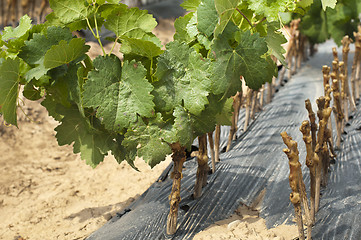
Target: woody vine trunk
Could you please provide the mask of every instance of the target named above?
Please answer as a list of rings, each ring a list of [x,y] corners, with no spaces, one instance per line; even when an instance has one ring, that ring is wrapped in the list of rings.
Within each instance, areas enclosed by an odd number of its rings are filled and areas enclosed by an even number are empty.
[[[180,195],[182,172],[183,165],[186,159],[186,155],[185,148],[180,145],[180,143],[175,143],[171,145],[173,155],[172,153],[172,158],[174,165],[173,171],[171,177],[173,180],[172,189],[171,193],[169,197],[170,203],[170,210],[167,221],[167,228],[166,230],[167,234],[171,235],[175,233],[177,229],[177,219],[180,200],[181,200]]]
[[[249,88],[248,89],[246,99],[246,111],[245,116],[244,131],[246,131],[248,127],[250,118],[251,103],[252,99],[253,93],[254,90],[253,90]]]
[[[327,145],[325,141],[325,130],[327,127],[327,123],[331,113],[332,109],[330,108],[325,108],[325,99],[324,97],[320,97],[316,102],[317,102],[318,108],[317,114],[319,119],[319,130],[317,136],[317,144],[315,150],[315,151],[318,156],[319,161],[316,164],[316,180],[315,207],[315,212],[317,212],[319,207],[320,191],[321,181],[322,177],[321,175],[323,167],[325,161],[327,161],[325,154],[325,149],[323,148],[327,148]]]
[[[241,106],[242,98],[242,90],[241,92],[237,92],[237,93],[233,98],[233,108],[234,110],[232,116],[232,121],[229,135],[227,145],[226,152],[228,152],[231,146],[232,140],[235,140],[236,138],[236,133],[238,130],[238,125],[239,111]]]
[[[311,130],[310,122],[306,120],[302,122],[300,129],[302,133],[304,142],[305,142],[307,155],[306,156],[306,164],[309,169],[310,173],[310,221],[310,225],[314,224],[315,220],[315,193],[316,177],[315,175],[316,171],[315,166],[315,162],[318,162],[318,157],[317,155],[312,148],[312,138],[310,134]],[[309,232],[308,237],[311,236]]]
[[[313,112],[311,103],[309,99],[308,99],[306,100],[305,101],[305,106],[309,114],[310,124],[311,130],[310,128],[312,135],[312,148],[313,152],[315,150],[317,138],[316,137],[317,130],[316,117],[315,113]]]
[[[287,156],[289,160],[290,173],[289,178],[289,183],[292,190],[290,197],[291,202],[294,206],[296,218],[299,234],[299,239],[304,240],[305,238],[303,224],[302,214],[301,201],[300,187],[299,183],[300,181],[300,177],[299,173],[301,165],[299,162],[299,154],[297,146],[297,142],[293,141],[291,137],[285,132],[282,132],[281,135],[284,142],[288,148],[284,148],[283,151]]]
[[[215,142],[214,140],[215,144],[215,162],[219,162],[220,161],[219,157],[220,149],[220,140],[221,126],[217,124],[216,126],[215,133]]]
[[[357,73],[357,69],[359,68],[361,53],[361,34],[359,31],[358,33],[354,33],[355,41],[355,52],[353,61],[351,77],[352,95],[353,101],[357,101],[355,100],[358,99],[359,95],[358,91]]]
[[[250,117],[253,121],[255,118],[255,114],[257,110],[258,106],[257,101],[258,91],[253,91],[251,106]]]
[[[345,78],[345,88],[346,96],[347,100],[345,104],[347,109],[348,109],[348,105],[349,103],[351,110],[351,111],[355,111],[356,107],[355,103],[352,97],[350,92],[350,88],[348,78],[348,56],[350,49],[349,44],[350,46],[351,40],[349,37],[350,36],[345,36],[342,40],[343,47],[342,52],[343,57],[343,61],[345,65],[345,70],[344,74]],[[346,114],[345,119],[347,123],[348,120],[348,114],[344,113]],[[348,100],[348,104],[347,103]]]
[[[337,133],[336,146],[338,148],[340,148],[341,144],[341,140],[342,126],[344,117],[341,104],[341,94],[339,90],[339,75],[334,73],[331,74],[332,82],[332,88],[334,100],[334,105],[333,110],[335,114],[336,124]]]
[[[209,169],[208,163],[207,148],[207,135],[205,134],[203,135],[198,137],[199,145],[199,152],[197,158],[198,166],[196,176],[196,182],[195,184],[193,197],[196,199],[200,197],[202,193],[202,189],[207,183],[207,177]]]

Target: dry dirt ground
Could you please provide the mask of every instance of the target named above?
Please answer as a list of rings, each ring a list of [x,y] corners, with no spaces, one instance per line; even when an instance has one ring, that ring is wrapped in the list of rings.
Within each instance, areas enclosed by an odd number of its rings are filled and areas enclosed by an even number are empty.
[[[56,141],[54,127],[58,124],[48,116],[46,110],[37,102],[26,101],[23,107],[27,117],[20,113],[19,128],[3,125],[1,118],[0,135],[0,239],[13,240],[74,239],[84,239],[104,224],[113,216],[132,202],[150,186],[157,178],[165,167],[170,163],[168,159],[151,170],[140,158],[135,162],[141,172],[135,171],[125,163],[117,164],[113,157],[108,157],[95,170],[88,166],[81,160],[79,155],[73,155],[71,146],[65,146],[59,147]],[[231,218],[217,223],[197,235],[194,239],[293,239],[297,234],[297,228],[293,226],[280,226],[275,229],[267,230],[263,219],[259,218],[257,212],[242,205]],[[162,21],[155,31],[156,35],[160,37],[164,43],[171,40],[174,32],[173,21]],[[91,43],[93,56],[100,52],[96,44]]]

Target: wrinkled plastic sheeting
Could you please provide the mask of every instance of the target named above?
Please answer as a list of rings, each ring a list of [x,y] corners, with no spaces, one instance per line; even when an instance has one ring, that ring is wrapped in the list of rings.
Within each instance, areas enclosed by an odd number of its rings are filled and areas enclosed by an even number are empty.
[[[313,104],[314,111],[316,111],[315,99],[323,94],[322,77],[321,69],[323,64],[332,63],[332,41],[320,46],[317,55],[310,59],[285,87],[281,88],[270,104],[265,106],[264,111],[259,114],[257,119],[241,137],[234,142],[230,151],[220,155],[221,162],[217,164],[217,171],[213,174],[209,175],[208,184],[204,187],[202,196],[195,201],[192,197],[197,165],[194,160],[186,162],[183,172],[180,209],[178,219],[178,230],[174,236],[166,236],[165,231],[166,221],[169,210],[168,196],[171,190],[172,180],[167,175],[171,169],[167,169],[160,181],[155,183],[138,199],[88,238],[90,240],[105,239],[191,239],[194,235],[215,222],[229,217],[241,203],[260,208],[261,216],[265,218],[268,228],[284,223],[293,224],[294,211],[289,200],[290,189],[288,179],[289,170],[287,156],[281,151],[285,147],[279,133],[286,130],[298,143],[306,188],[309,189],[309,175],[305,165],[305,148],[299,128],[302,121],[308,119],[308,114],[304,106],[305,99],[309,98]],[[328,186],[323,192],[320,205],[320,209],[316,216],[316,224],[313,233],[315,239],[360,239],[360,207],[360,167],[360,153],[361,135],[352,122],[342,145],[344,149],[339,155],[332,169]],[[358,122],[359,113],[354,119]]]
[[[317,214],[316,223],[314,229],[314,239],[361,239],[361,112],[359,108],[353,119],[349,121],[350,125],[345,128],[346,134],[343,135],[342,152],[338,152],[339,155],[335,164],[331,166],[330,176],[328,185],[323,191],[320,208]]]
[[[159,0],[155,2],[147,4],[141,7],[141,9],[145,9],[156,18],[167,18],[176,18],[182,16],[186,13],[185,9],[180,6],[181,3],[183,3],[183,0]]]

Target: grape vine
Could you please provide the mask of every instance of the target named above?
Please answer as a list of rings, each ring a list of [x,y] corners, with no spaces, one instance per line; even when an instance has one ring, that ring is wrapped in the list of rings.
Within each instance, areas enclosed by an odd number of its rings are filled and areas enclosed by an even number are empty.
[[[44,24],[32,25],[29,16],[22,17],[17,28],[6,27],[0,37],[0,110],[6,122],[17,126],[17,110],[20,90],[29,100],[40,100],[51,116],[61,123],[55,128],[58,145],[72,144],[74,153],[80,153],[82,159],[93,168],[110,152],[119,163],[125,160],[135,169],[134,157],[141,157],[152,167],[164,160],[166,155],[173,153],[174,158],[183,159],[181,152],[190,147],[196,137],[215,130],[216,124],[229,124],[232,107],[231,97],[242,88],[241,75],[249,87],[256,90],[277,75],[277,67],[270,55],[276,56],[283,63],[284,50],[281,46],[286,40],[278,30],[282,25],[279,12],[303,12],[312,4],[312,0],[243,1],[237,0],[185,0],[182,6],[191,13],[176,20],[174,41],[166,45],[164,50],[159,39],[151,32],[157,25],[156,20],[144,10],[130,8],[116,0],[50,0],[50,6],[53,10]],[[87,54],[89,48],[84,40],[73,36],[72,31],[89,29],[101,47],[103,55],[91,60]],[[106,53],[100,36],[102,26],[114,33],[113,44],[121,44],[122,60],[113,54],[113,49]],[[332,6],[335,1],[323,0],[324,5]],[[168,232],[174,233],[174,221],[173,226]],[[180,182],[181,174],[175,174]]]
[[[360,22],[361,2],[357,0],[338,0],[336,5],[336,1],[328,1],[329,5],[325,5],[325,1],[315,0],[313,4],[309,8],[305,15],[293,14],[287,13],[288,15],[287,19],[292,19],[301,18],[300,29],[301,33],[307,37],[311,44],[315,44],[324,42],[329,39],[333,39],[338,46],[340,46],[342,38],[347,35],[353,39],[353,32],[357,32],[357,27]]]

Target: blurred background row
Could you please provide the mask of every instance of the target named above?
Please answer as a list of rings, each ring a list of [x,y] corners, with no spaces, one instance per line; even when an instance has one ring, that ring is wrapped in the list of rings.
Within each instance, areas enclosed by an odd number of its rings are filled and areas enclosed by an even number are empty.
[[[22,16],[26,14],[32,18],[35,23],[40,23],[45,21],[45,16],[51,12],[49,0],[0,0],[0,28],[7,26],[16,26],[19,20]],[[147,9],[151,13],[157,18],[171,18],[180,16],[184,14],[184,10],[179,6],[184,0],[123,0],[121,1],[131,7],[138,7],[142,9]]]

